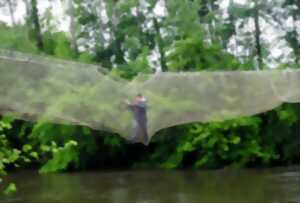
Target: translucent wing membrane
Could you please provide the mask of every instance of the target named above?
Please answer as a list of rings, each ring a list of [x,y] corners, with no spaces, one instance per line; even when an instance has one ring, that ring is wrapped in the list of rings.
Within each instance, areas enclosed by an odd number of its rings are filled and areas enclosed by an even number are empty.
[[[0,114],[12,114],[18,118],[32,121],[43,120],[58,123],[82,125],[95,129],[115,132],[128,139],[132,137],[133,115],[125,101],[134,98],[136,94],[141,93],[147,99],[147,130],[150,137],[161,129],[175,125],[198,121],[203,122],[218,121],[257,114],[271,109],[285,102],[300,102],[300,96],[299,84],[300,80],[300,70],[239,71],[225,72],[162,73],[153,75],[140,75],[130,82],[115,79],[108,75],[104,69],[94,65],[90,65],[12,52],[0,51]]]

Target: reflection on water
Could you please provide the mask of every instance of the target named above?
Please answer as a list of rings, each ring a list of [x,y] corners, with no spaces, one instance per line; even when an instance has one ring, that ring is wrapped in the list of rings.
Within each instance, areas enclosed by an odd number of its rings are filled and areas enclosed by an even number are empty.
[[[51,203],[55,202],[68,203],[136,203],[200,203],[198,202],[208,203],[283,203],[287,202],[292,203],[300,202],[300,168],[296,169],[254,170],[228,171],[230,170],[206,171],[138,171],[94,172],[61,174],[39,175],[35,172],[27,171],[17,173],[7,178],[7,181],[13,181],[17,183],[18,189],[17,194],[8,197],[0,196],[0,203]]]

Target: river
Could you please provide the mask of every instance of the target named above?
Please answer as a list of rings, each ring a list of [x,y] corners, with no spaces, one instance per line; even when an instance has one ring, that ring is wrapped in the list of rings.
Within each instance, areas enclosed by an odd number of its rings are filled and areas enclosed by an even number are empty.
[[[292,203],[296,203],[300,202],[300,167],[292,168],[260,169],[234,170],[228,170],[198,171],[194,170],[180,171],[98,171],[75,173],[51,174],[41,175],[33,171],[23,171],[12,174],[6,177],[6,181],[14,181],[17,185],[18,190],[16,194],[8,196],[0,196],[0,203],[195,203]]]

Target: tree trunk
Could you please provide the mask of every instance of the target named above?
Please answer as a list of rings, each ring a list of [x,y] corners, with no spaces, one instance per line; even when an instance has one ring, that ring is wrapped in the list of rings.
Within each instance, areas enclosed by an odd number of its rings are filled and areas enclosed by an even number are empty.
[[[257,59],[258,65],[258,69],[261,70],[263,66],[262,48],[260,40],[261,32],[259,21],[259,9],[257,3],[257,1],[255,1],[254,15],[255,31],[255,46]]]
[[[34,37],[36,41],[38,49],[42,51],[43,49],[44,51],[44,45],[41,30],[39,21],[38,12],[37,4],[37,0],[31,0],[31,14],[30,19],[31,17],[32,26]]]
[[[75,52],[76,54],[78,53],[78,49],[76,33],[76,24],[75,15],[75,11],[73,3],[73,0],[68,0],[68,4],[67,7],[68,5],[67,11],[70,17],[70,22],[69,29],[71,37],[71,44],[72,48]]]
[[[213,18],[208,21],[208,30],[210,35],[211,43],[213,44],[218,43],[215,31],[216,29],[216,23],[214,19]],[[213,6],[213,2],[211,0],[207,0],[207,6],[208,14],[212,14],[214,11]]]
[[[221,36],[221,40],[220,40],[222,44],[223,49],[227,49],[231,38],[232,40],[233,38],[234,43],[232,47],[232,51],[235,56],[237,56],[237,45],[236,47],[237,41],[237,36],[236,38],[237,33],[235,25],[236,24],[236,20],[234,15],[230,10],[230,9],[233,5],[234,4],[233,0],[230,0],[229,3],[229,5],[227,9],[228,14],[228,18],[225,20],[228,20],[228,22],[223,24],[223,26],[226,26],[226,34],[224,34]]]
[[[162,71],[167,71],[168,68],[166,64],[166,59],[165,54],[163,49],[164,45],[163,47],[163,42],[160,31],[160,27],[158,22],[156,18],[155,17],[153,18],[154,28],[156,32],[156,40],[158,47],[158,48],[160,55],[160,63]]]
[[[14,15],[14,8],[12,0],[6,0],[6,1],[8,5],[10,15],[12,24],[14,27],[16,24],[16,23]]]
[[[294,49],[295,59],[295,64],[299,65],[298,64],[300,63],[299,59],[300,61],[300,41],[298,40],[297,29],[296,20],[297,22],[297,15],[298,14],[299,16],[300,8],[300,3],[298,0],[297,5],[297,9],[298,7],[297,11],[298,11],[297,14],[296,15],[296,12],[294,12],[292,16],[293,20],[293,27],[294,39],[294,43],[296,43],[292,45],[293,51]]]
[[[30,3],[28,1],[30,0],[23,0],[23,1],[25,5],[26,13],[27,19],[29,17],[31,12],[29,11],[31,10],[30,7]]]

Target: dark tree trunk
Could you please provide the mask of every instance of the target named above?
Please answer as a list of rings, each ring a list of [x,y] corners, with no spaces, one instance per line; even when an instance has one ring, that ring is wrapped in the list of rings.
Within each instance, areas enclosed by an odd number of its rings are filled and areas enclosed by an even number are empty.
[[[154,28],[156,32],[156,40],[158,47],[160,55],[160,62],[162,70],[163,71],[167,71],[168,68],[166,64],[166,59],[165,54],[163,48],[164,48],[163,43],[163,42],[160,31],[160,27],[158,22],[156,18],[153,18]]]
[[[31,18],[32,26],[34,37],[36,41],[38,49],[40,50],[44,50],[44,45],[41,30],[39,21],[38,12],[37,4],[37,0],[31,0]]]
[[[236,24],[236,20],[234,14],[230,12],[228,12],[229,16],[228,17],[229,22],[226,24],[225,24],[228,30],[226,35],[223,35],[223,41],[222,39],[223,44],[222,44],[224,49],[227,49],[227,46],[231,38],[233,38],[235,42],[233,50],[235,55],[237,55],[236,38],[236,33],[237,35],[235,24]],[[230,0],[229,5],[230,6],[232,6],[234,4],[233,0]]]
[[[258,69],[260,69],[261,70],[263,66],[263,62],[262,49],[260,38],[261,34],[261,31],[259,21],[259,9],[257,3],[257,1],[255,1],[254,15],[255,31],[255,46],[257,59],[258,65]]]
[[[297,9],[298,7],[297,11],[292,14],[293,22],[293,35],[291,36],[292,38],[292,43],[291,45],[293,49],[294,53],[296,57],[295,58],[295,63],[298,65],[300,63],[299,59],[300,61],[300,41],[298,40],[298,36],[297,27],[296,23],[298,15],[300,15],[300,1],[298,1],[297,4]]]

